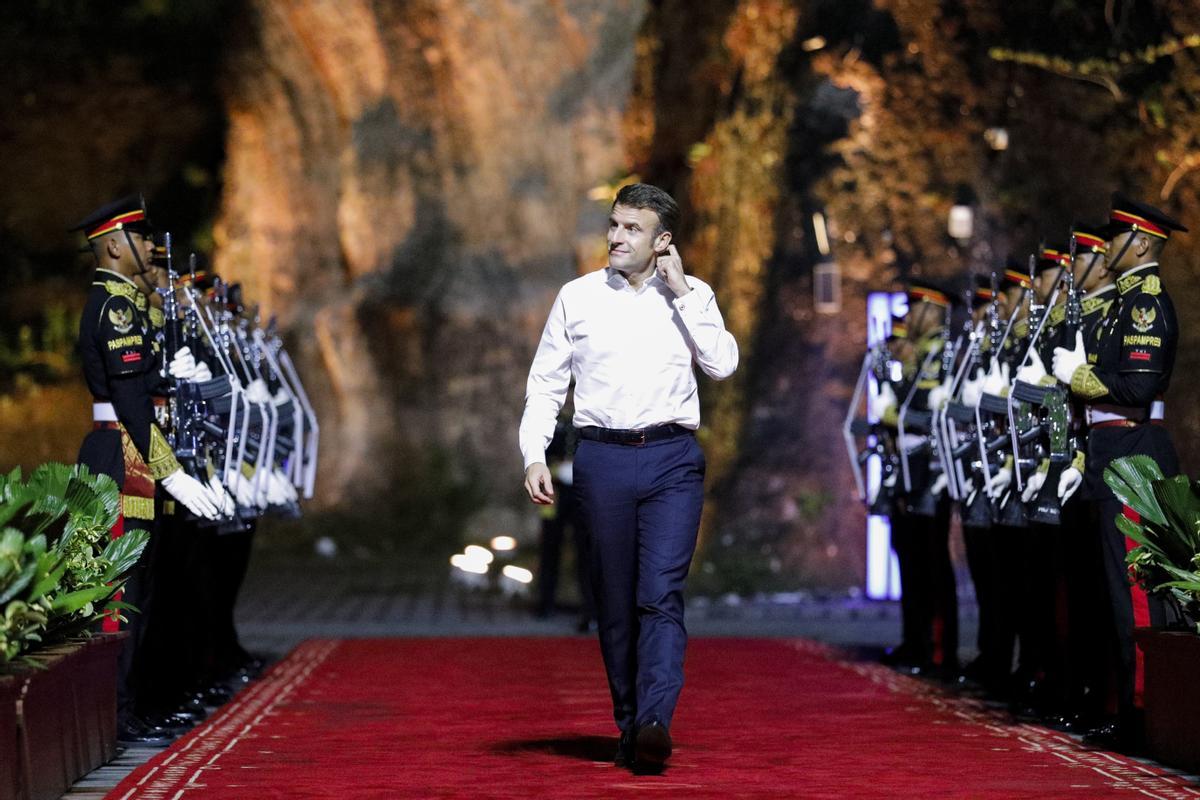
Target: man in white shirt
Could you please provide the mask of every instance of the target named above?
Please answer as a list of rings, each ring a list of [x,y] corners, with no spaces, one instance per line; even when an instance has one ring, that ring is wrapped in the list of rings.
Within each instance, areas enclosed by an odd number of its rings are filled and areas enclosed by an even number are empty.
[[[622,187],[612,207],[608,232],[609,266],[566,283],[555,300],[530,371],[519,439],[525,466],[525,487],[534,504],[553,504],[554,491],[544,452],[573,378],[575,423],[581,438],[574,462],[574,485],[582,523],[588,527],[601,647],[619,729],[617,765],[660,769],[672,751],[669,729],[682,683],[685,643],[683,586],[695,548],[703,499],[704,457],[693,434],[699,423],[699,405],[693,361],[714,380],[729,377],[738,365],[738,345],[725,327],[710,286],[685,274],[672,238],[680,212],[671,195],[648,184]]]

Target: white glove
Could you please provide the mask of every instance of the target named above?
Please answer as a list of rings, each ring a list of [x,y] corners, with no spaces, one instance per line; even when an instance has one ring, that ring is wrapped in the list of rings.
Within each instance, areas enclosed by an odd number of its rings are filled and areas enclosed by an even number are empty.
[[[1076,370],[1087,363],[1087,356],[1084,344],[1082,332],[1077,332],[1075,349],[1070,351],[1062,347],[1055,347],[1052,363],[1054,376],[1060,381],[1069,386]]]
[[[195,360],[188,347],[181,347],[174,355],[168,367],[169,372],[172,377],[181,380],[190,380],[197,367]]]
[[[213,376],[210,369],[207,364],[203,362],[199,362],[196,366],[189,380],[197,382],[203,382],[211,380]]]
[[[184,472],[181,468],[162,479],[163,488],[194,514],[207,519],[214,520],[219,517],[218,509],[207,486]]]
[[[1027,383],[1037,385],[1047,373],[1043,364],[1039,356],[1035,353],[1030,353],[1024,366],[1019,368],[1016,375],[1016,379]]]
[[[1071,466],[1064,470],[1059,480],[1058,491],[1058,496],[1061,503],[1065,504],[1074,493],[1078,490],[1081,485],[1083,480],[1083,476],[1080,470],[1073,466]]]
[[[222,517],[232,517],[236,511],[236,504],[234,499],[225,488],[218,477],[214,474],[210,479],[207,486]]]
[[[928,397],[928,409],[935,411],[940,410],[945,404],[950,396],[950,390],[949,386],[943,383],[930,390]]]
[[[997,496],[1003,493],[1011,483],[1013,475],[1010,467],[1001,467],[992,477],[989,483],[989,486],[993,497]]]
[[[1023,490],[1021,498],[1023,502],[1028,503],[1033,501],[1043,487],[1047,477],[1047,471],[1039,469],[1026,479],[1024,490]]]
[[[974,478],[972,477],[966,479],[963,488],[966,498],[963,506],[969,506],[974,502],[977,492],[974,482]]]
[[[883,382],[880,387],[877,398],[877,405],[876,409],[878,417],[882,419],[889,408],[893,409],[898,407],[898,402],[893,389],[890,383]]]
[[[253,488],[248,480],[242,475],[240,471],[235,468],[229,470],[226,474],[225,484],[234,495],[238,504],[244,507],[250,507],[254,505]]]
[[[947,489],[948,479],[947,473],[943,472],[938,474],[930,488],[930,492],[934,497],[938,497]]]
[[[1001,397],[1010,385],[1009,368],[1008,364],[995,359],[988,374],[984,379],[982,387],[982,392]]]
[[[276,468],[268,475],[268,501],[270,505],[282,505],[295,499],[295,490],[282,471]]]
[[[981,369],[976,368],[974,377],[969,378],[964,381],[961,396],[961,402],[970,407],[977,407],[981,398],[983,387],[984,377]]]
[[[255,403],[271,403],[271,396],[265,383],[261,378],[257,378],[250,383],[246,389],[246,396],[249,401]]]
[[[892,489],[897,485],[898,475],[898,471],[893,471],[891,474],[881,479],[874,489],[875,490],[868,493],[868,501],[871,505],[875,502],[881,489],[885,487]]]

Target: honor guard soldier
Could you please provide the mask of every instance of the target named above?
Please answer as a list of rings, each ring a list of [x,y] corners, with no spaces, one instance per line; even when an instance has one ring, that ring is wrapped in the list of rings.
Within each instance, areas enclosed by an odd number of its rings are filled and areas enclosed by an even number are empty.
[[[892,391],[880,416],[884,424],[896,424],[904,472],[902,495],[892,518],[892,544],[897,555],[902,587],[901,605],[904,622],[904,645],[888,653],[885,661],[908,668],[915,673],[935,669],[950,676],[958,671],[958,618],[956,585],[949,549],[949,502],[944,493],[945,483],[933,469],[932,433],[927,425],[923,431],[907,411],[929,414],[931,392],[941,389],[944,367],[942,355],[946,344],[948,316],[955,296],[949,288],[929,280],[912,280],[908,292],[909,308],[906,321],[908,349],[901,392]]]
[[[151,390],[158,380],[159,363],[155,357],[146,296],[134,281],[147,275],[154,248],[144,200],[138,194],[113,202],[93,212],[71,229],[83,232],[97,266],[81,318],[78,344],[85,380],[93,398],[94,430],[84,439],[78,462],[115,479],[121,492],[121,516],[114,536],[138,526],[151,532],[150,541],[126,583],[123,599],[142,613],[132,613],[119,666],[118,691],[119,738],[124,742],[165,744],[172,732],[139,717],[139,696],[151,676],[146,674],[140,653],[146,631],[145,616],[153,610],[156,542],[154,532],[156,482],[161,482],[166,491],[200,516],[215,516],[217,510],[211,490],[183,472],[156,420]]]
[[[1141,677],[1133,637],[1135,625],[1164,624],[1162,606],[1129,582],[1125,561],[1127,544],[1114,519],[1127,511],[1103,481],[1103,471],[1114,459],[1139,453],[1153,458],[1167,477],[1179,474],[1178,457],[1167,430],[1161,426],[1162,397],[1170,381],[1178,338],[1178,327],[1174,308],[1160,277],[1159,258],[1172,231],[1188,230],[1157,208],[1114,193],[1111,214],[1110,270],[1116,275],[1117,298],[1089,342],[1080,333],[1072,349],[1057,348],[1054,355],[1054,375],[1086,404],[1089,429],[1085,482],[1098,510],[1104,568],[1117,647],[1117,719],[1092,731],[1095,741],[1126,748],[1139,746],[1141,732],[1139,714]]]
[[[1099,620],[1095,609],[1107,606],[1096,521],[1093,516],[1091,499],[1083,484],[1088,433],[1084,406],[1077,397],[1072,399],[1071,421],[1077,454],[1071,466],[1060,475],[1057,490],[1062,507],[1061,537],[1066,555],[1063,574],[1065,585],[1065,640],[1062,644],[1065,681],[1065,708],[1062,717],[1054,722],[1067,730],[1089,730],[1103,714],[1101,691],[1106,682],[1105,665],[1109,662],[1107,626]],[[1108,240],[1111,236],[1107,226],[1076,223],[1071,227],[1074,244],[1073,297],[1067,298],[1067,306],[1078,301],[1078,328],[1085,342],[1093,341],[1097,327],[1106,315],[1116,296],[1116,286],[1108,267]],[[1064,324],[1048,345],[1072,347],[1076,333]],[[1052,365],[1054,351],[1051,347],[1045,365]],[[1087,357],[1094,363],[1095,355],[1093,351]]]

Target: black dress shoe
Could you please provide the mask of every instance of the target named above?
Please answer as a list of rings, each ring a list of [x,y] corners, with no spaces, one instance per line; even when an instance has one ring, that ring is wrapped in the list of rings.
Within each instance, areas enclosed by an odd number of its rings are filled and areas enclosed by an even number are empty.
[[[666,726],[660,721],[656,719],[646,724],[639,726],[637,730],[635,750],[635,764],[640,767],[644,766],[651,768],[660,767],[665,763],[672,753],[672,741]]]
[[[177,737],[175,733],[162,728],[154,726],[139,718],[135,717],[118,724],[117,742],[123,746],[142,747],[165,747],[171,744]]]
[[[635,755],[633,728],[622,731],[618,739],[617,749],[614,762],[617,767],[630,768],[634,765]]]
[[[1118,720],[1112,720],[1097,726],[1088,731],[1083,737],[1083,744],[1133,756],[1140,755],[1144,749],[1141,734],[1134,725]]]

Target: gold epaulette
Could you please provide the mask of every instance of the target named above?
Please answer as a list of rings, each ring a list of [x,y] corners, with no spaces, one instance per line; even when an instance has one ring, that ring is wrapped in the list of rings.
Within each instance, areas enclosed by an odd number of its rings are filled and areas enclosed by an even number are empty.
[[[134,303],[138,310],[145,311],[147,308],[147,298],[132,284],[120,281],[98,281],[93,284],[102,286],[109,295],[121,297],[129,300]]]
[[[155,307],[150,307],[148,310],[150,320],[153,327],[158,328],[162,328],[165,324],[165,314],[163,310]]]
[[[1112,298],[1105,296],[1096,296],[1098,297],[1084,298],[1081,303],[1082,314],[1086,316],[1090,315],[1096,312],[1105,310],[1112,302]]]
[[[1155,296],[1160,294],[1162,290],[1161,281],[1159,275],[1148,275],[1142,282],[1141,290],[1143,293]]]
[[[1027,319],[1023,319],[1014,324],[1012,331],[1012,336],[1014,341],[1027,337],[1029,332],[1029,324]]]
[[[1050,311],[1047,323],[1048,325],[1053,326],[1060,324],[1065,318],[1066,306],[1061,304],[1056,306]]]
[[[1128,273],[1117,279],[1117,287],[1120,294],[1124,295],[1141,284],[1145,278],[1141,275]]]

